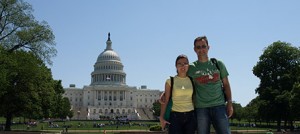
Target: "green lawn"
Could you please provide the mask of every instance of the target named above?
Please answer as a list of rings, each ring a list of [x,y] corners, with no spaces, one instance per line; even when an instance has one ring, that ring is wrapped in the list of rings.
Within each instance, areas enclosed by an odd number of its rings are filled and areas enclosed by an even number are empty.
[[[11,128],[14,130],[28,130],[32,131],[47,130],[62,130],[68,127],[68,130],[115,130],[149,130],[150,126],[159,125],[159,122],[145,122],[133,121],[129,123],[131,124],[117,124],[112,121],[58,121],[56,122],[51,122],[53,123],[45,122],[40,122],[36,124],[38,125],[32,125],[32,126],[25,124],[21,123],[20,125],[19,123],[13,124]],[[102,124],[106,124],[102,126],[99,125]]]
[[[48,131],[46,132],[55,131],[65,131],[67,126],[70,133],[83,133],[82,131],[88,132],[89,134],[102,132],[105,130],[112,130],[110,131],[117,130],[143,130],[148,131],[151,126],[159,125],[159,121],[153,122],[155,121],[131,121],[130,124],[119,124],[118,126],[117,122],[111,121],[94,121],[90,120],[80,121],[56,121],[51,123],[47,122],[39,122],[35,125],[29,126],[31,125],[24,124],[24,119],[18,118],[14,118],[13,123],[14,121],[14,123],[11,128],[15,131],[19,130],[20,131]],[[261,133],[261,131],[265,131],[262,133],[267,133],[265,132],[271,128],[264,127],[266,128],[254,127],[243,127],[231,126],[231,130],[233,131],[244,130],[243,133]],[[6,120],[2,117],[0,117],[0,124],[4,124]],[[238,122],[241,124],[249,124],[246,122]],[[96,124],[106,124],[102,126],[98,125],[98,126]],[[273,129],[272,129],[274,133],[277,130]],[[237,121],[233,121],[233,123],[238,123]],[[25,120],[26,123],[29,120]],[[260,125],[259,123],[256,125]],[[275,122],[274,124],[271,125],[275,125]]]

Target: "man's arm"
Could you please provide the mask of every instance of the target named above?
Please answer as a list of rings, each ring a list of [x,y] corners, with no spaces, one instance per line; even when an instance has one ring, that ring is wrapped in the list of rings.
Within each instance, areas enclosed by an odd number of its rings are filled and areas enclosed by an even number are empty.
[[[225,93],[227,100],[227,114],[229,118],[233,115],[233,111],[232,98],[230,83],[229,82],[228,77],[225,77],[222,79],[225,92]]]

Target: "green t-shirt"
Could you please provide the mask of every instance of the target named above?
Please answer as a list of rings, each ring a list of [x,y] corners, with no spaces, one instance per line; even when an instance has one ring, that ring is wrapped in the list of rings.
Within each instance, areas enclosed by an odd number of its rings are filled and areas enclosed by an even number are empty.
[[[225,66],[222,61],[217,61],[220,68],[220,72],[214,63],[210,60],[206,62],[202,62],[196,61],[190,64],[188,72],[188,75],[192,77],[195,85],[196,94],[195,105],[196,108],[201,108],[217,106],[225,104],[224,97],[222,90],[222,83],[221,79],[228,76],[229,75]]]

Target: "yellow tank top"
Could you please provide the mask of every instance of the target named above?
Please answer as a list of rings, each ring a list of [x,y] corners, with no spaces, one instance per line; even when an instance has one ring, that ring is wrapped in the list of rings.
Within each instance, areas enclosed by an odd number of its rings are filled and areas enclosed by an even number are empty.
[[[173,102],[172,111],[181,112],[186,112],[194,110],[193,102],[192,101],[193,87],[191,82],[189,78],[189,77],[182,78],[177,76],[175,76],[174,79],[174,81],[172,93],[172,98]],[[171,81],[169,77],[166,82],[171,86]]]

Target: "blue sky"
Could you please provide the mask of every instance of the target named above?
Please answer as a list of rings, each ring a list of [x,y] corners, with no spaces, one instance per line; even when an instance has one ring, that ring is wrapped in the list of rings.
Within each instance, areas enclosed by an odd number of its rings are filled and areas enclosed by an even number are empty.
[[[146,84],[149,89],[155,89],[164,90],[164,84],[167,77],[176,74],[176,71],[174,63],[176,58],[179,54],[186,54],[191,62],[197,60],[196,55],[193,50],[193,40],[198,36],[207,35],[210,44],[209,57],[214,57],[223,61],[227,67],[233,95],[233,100],[245,107],[256,96],[255,91],[259,84],[259,79],[252,74],[252,69],[258,61],[260,56],[266,47],[276,41],[284,41],[290,43],[294,46],[300,47],[300,17],[299,10],[300,0],[294,0],[285,1],[279,0],[247,0],[243,1],[239,0],[218,1],[210,0],[189,0],[187,1],[179,0],[98,0],[24,0],[32,5],[34,10],[33,14],[38,21],[46,20],[51,27],[55,36],[56,48],[58,52],[57,56],[53,58],[53,65],[50,67],[52,71],[54,79],[61,79],[64,87],[74,84],[80,88],[91,83],[91,73],[98,56],[106,47],[107,33],[111,33],[112,48],[118,53],[124,66],[124,70],[127,75],[126,80],[127,85],[139,87]]]

